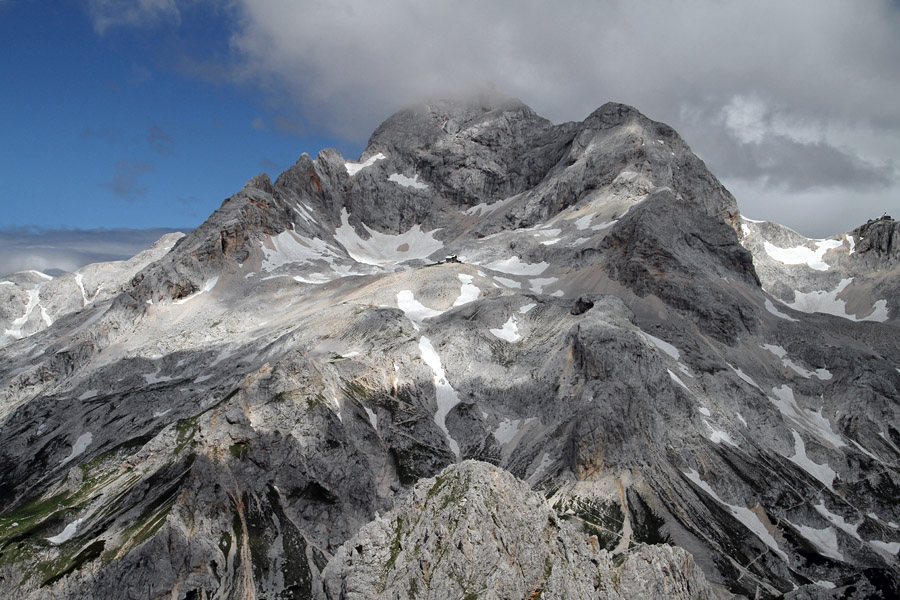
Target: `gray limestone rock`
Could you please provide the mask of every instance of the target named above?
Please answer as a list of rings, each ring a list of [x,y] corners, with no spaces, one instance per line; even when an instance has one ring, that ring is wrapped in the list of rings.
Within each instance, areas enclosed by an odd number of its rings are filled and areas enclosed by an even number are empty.
[[[393,599],[482,598],[584,598],[709,599],[717,597],[688,553],[672,546],[640,546],[617,557],[597,547],[597,540],[585,534],[575,523],[561,519],[547,506],[541,496],[503,470],[486,463],[467,461],[447,467],[437,477],[422,480],[416,485],[403,505],[369,523],[339,549],[323,571],[325,598],[347,600],[374,598]]]

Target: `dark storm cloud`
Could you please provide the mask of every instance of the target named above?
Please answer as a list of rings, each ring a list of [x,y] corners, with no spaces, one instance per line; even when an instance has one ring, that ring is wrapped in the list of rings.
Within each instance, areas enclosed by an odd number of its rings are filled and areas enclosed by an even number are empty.
[[[139,229],[49,230],[28,227],[0,228],[0,276],[19,271],[32,269],[53,274],[61,271],[70,272],[90,263],[127,259],[148,248],[163,235],[175,230],[165,228]]]
[[[106,185],[115,195],[124,200],[129,201],[133,201],[146,195],[148,188],[140,185],[140,177],[145,174],[154,172],[154,167],[148,163],[137,161],[123,160],[116,163],[112,180]]]

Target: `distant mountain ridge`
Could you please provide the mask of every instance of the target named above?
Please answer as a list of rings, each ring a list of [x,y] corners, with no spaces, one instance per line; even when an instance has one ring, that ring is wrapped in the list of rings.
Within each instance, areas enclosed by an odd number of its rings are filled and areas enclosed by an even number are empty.
[[[23,274],[0,286],[0,383],[0,588],[13,597],[196,598],[500,597],[510,589],[553,596],[625,597],[642,580],[646,597],[885,598],[900,594],[900,417],[900,303],[895,220],[874,221],[828,240],[808,240],[786,228],[741,217],[737,203],[674,130],[622,104],[605,104],[580,123],[551,124],[518,101],[494,98],[475,102],[442,101],[401,110],[377,129],[357,162],[330,150],[301,158],[275,180],[256,176],[190,234],[161,241],[151,252],[109,273],[99,266],[46,282]],[[490,540],[530,539],[531,524],[549,536],[541,549]],[[544,563],[547,572],[519,579],[515,565]],[[592,580],[579,579],[584,561],[597,562]],[[461,567],[489,556],[497,569]],[[491,490],[442,483],[479,480]],[[475,503],[481,521],[462,509]]]

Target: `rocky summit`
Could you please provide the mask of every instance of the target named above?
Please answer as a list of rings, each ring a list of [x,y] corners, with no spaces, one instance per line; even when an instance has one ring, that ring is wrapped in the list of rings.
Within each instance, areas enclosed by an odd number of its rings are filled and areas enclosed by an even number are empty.
[[[330,150],[301,158],[275,180],[258,175],[190,234],[167,237],[131,261],[89,266],[56,279],[31,271],[0,279],[0,596],[14,598],[180,599],[307,598],[900,598],[900,224],[885,215],[828,239],[810,240],[780,225],[742,218],[736,201],[673,129],[623,104],[605,104],[580,123],[552,124],[518,101],[486,99],[417,105],[394,114],[377,129],[357,161]]]

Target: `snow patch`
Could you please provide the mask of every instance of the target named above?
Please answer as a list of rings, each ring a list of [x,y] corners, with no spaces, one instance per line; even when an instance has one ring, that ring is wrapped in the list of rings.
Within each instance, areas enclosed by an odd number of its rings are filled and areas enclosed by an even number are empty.
[[[788,248],[780,248],[765,240],[764,245],[765,251],[769,256],[777,261],[790,265],[794,265],[805,264],[814,270],[825,271],[829,270],[830,266],[823,260],[824,255],[827,251],[843,245],[842,240],[816,240],[816,249],[812,250],[806,246],[799,246]]]
[[[680,351],[673,345],[647,333],[643,332],[646,339],[659,349],[675,360],[680,360]]]
[[[383,153],[377,153],[362,163],[350,162],[346,162],[344,165],[349,175],[353,176],[361,170],[374,164],[379,160],[382,160],[387,158]]]
[[[691,391],[681,379],[673,372],[669,369],[667,369],[668,374],[669,374],[671,379],[682,387],[689,392]]]
[[[792,462],[824,484],[828,489],[833,491],[832,484],[837,474],[826,464],[818,464],[809,459],[805,451],[805,445],[801,437],[797,431],[792,429],[794,440],[794,455],[787,458]]]
[[[767,299],[765,301],[765,307],[767,311],[776,316],[785,320],[795,322],[800,321],[791,317],[779,311],[772,302],[771,300]]]
[[[298,234],[294,231],[287,230],[277,235],[269,237],[269,241],[273,247],[272,251],[265,246],[261,247],[264,254],[261,269],[265,272],[272,272],[287,264],[307,264],[315,260],[323,260],[331,264],[338,255],[327,243],[318,238],[307,238]]]
[[[417,332],[423,323],[424,319],[435,317],[441,315],[445,311],[434,310],[423,305],[415,299],[413,292],[409,290],[403,290],[397,293],[397,303],[398,307],[412,323]]]
[[[743,372],[740,368],[735,367],[729,363],[725,363],[736,373],[739,378],[748,383],[761,391],[763,391],[761,387],[748,375]]]
[[[797,404],[791,388],[786,385],[776,388],[772,388],[772,391],[778,398],[767,397],[777,407],[782,414],[798,426],[826,441],[836,448],[846,446],[842,439],[831,428],[831,424],[820,412],[807,409],[801,409]]]
[[[424,259],[443,247],[443,243],[432,236],[438,229],[424,233],[418,223],[405,232],[397,235],[386,234],[375,231],[362,224],[370,239],[362,240],[349,222],[349,214],[346,209],[342,207],[341,218],[342,225],[335,230],[335,238],[346,250],[349,256],[358,263],[383,266],[416,259]]]
[[[516,320],[514,316],[511,316],[504,324],[502,328],[496,329],[489,329],[490,333],[499,338],[512,343],[517,341],[522,338],[518,333]]]
[[[46,538],[46,540],[55,545],[61,544],[71,539],[76,533],[78,527],[84,519],[77,519],[66,526],[58,535]]]
[[[834,525],[846,533],[858,540],[862,541],[857,532],[858,527],[862,522],[862,520],[855,525],[851,525],[845,521],[843,517],[830,512],[823,502],[814,506],[816,511]]]
[[[808,378],[815,377],[821,380],[830,380],[833,376],[830,371],[824,368],[819,368],[814,371],[810,371],[797,364],[787,357],[787,353],[785,349],[779,346],[769,344],[765,344],[760,347],[765,349],[782,359],[782,364],[803,377]]]
[[[367,407],[363,407],[366,413],[373,428],[377,431],[377,416],[371,409]]]
[[[404,175],[397,173],[393,173],[387,179],[404,187],[418,189],[425,189],[429,187],[429,185],[418,181],[418,174],[415,174],[413,178],[410,178]]]
[[[503,447],[509,443],[515,438],[519,431],[521,420],[517,419],[513,420],[508,419],[504,419],[493,432],[493,436]]]
[[[190,295],[180,299],[173,301],[173,304],[179,305],[187,302],[194,299],[204,293],[211,291],[217,284],[219,277],[215,276],[207,281],[202,288],[198,291]]]
[[[530,303],[524,305],[518,309],[518,312],[523,315],[528,313],[531,310],[537,306],[536,303]]]
[[[498,276],[493,278],[498,282],[507,287],[515,289],[521,289],[522,285],[521,283],[515,280]]]
[[[156,372],[142,375],[148,385],[152,385],[158,383],[170,381],[174,378],[167,376],[159,376],[160,370],[156,371]]]
[[[812,527],[798,525],[790,524],[797,529],[803,537],[812,543],[822,555],[836,560],[845,561],[844,557],[840,551],[838,545],[836,531],[830,526],[820,530]]]
[[[516,275],[533,276],[539,275],[545,271],[549,264],[545,262],[531,264],[523,262],[519,257],[515,256],[510,258],[494,261],[483,265],[492,270],[504,273]]]
[[[705,420],[703,422],[710,431],[710,441],[717,444],[726,443],[734,447],[739,447],[736,443],[732,441],[728,433],[723,430],[717,429]]]
[[[852,314],[846,312],[846,301],[836,297],[853,281],[853,277],[841,280],[837,287],[829,291],[825,290],[808,292],[794,291],[794,302],[785,304],[802,312],[812,313],[819,312],[833,315],[854,321],[870,321],[883,322],[888,320],[888,314],[886,300],[878,300],[873,303],[873,312],[865,317],[859,318]]]
[[[464,274],[459,274],[458,277],[462,284],[459,295],[453,304],[454,307],[463,305],[473,301],[477,300],[481,292],[480,288],[472,283],[473,279],[473,276]]]
[[[26,336],[21,331],[29,319],[33,311],[38,305],[40,301],[40,284],[34,288],[26,291],[28,295],[28,299],[23,316],[14,320],[11,324],[11,328],[6,330],[3,334],[14,339],[20,339]]]
[[[698,472],[691,468],[685,475],[693,482],[711,497],[724,506],[730,511],[732,515],[754,534],[785,561],[788,562],[788,557],[778,546],[777,542],[769,532],[756,514],[748,508],[741,506],[731,505],[721,499],[707,483],[701,479]]]
[[[439,357],[430,340],[424,336],[420,338],[419,347],[422,359],[431,369],[434,374],[434,382],[436,393],[437,410],[434,416],[434,421],[444,433],[451,449],[458,460],[460,456],[459,444],[452,438],[446,425],[446,418],[452,408],[459,403],[459,398],[447,379]]]
[[[60,465],[66,464],[83,453],[92,442],[92,433],[88,432],[79,436],[76,440],[72,448],[70,455],[61,461]]]
[[[544,453],[541,458],[540,462],[533,472],[528,478],[527,482],[531,483],[536,480],[543,473],[549,468],[552,463],[549,453]]]
[[[538,278],[529,280],[531,287],[530,289],[535,293],[539,294],[543,293],[544,286],[549,285],[559,280],[555,277],[551,277],[549,278]]]

